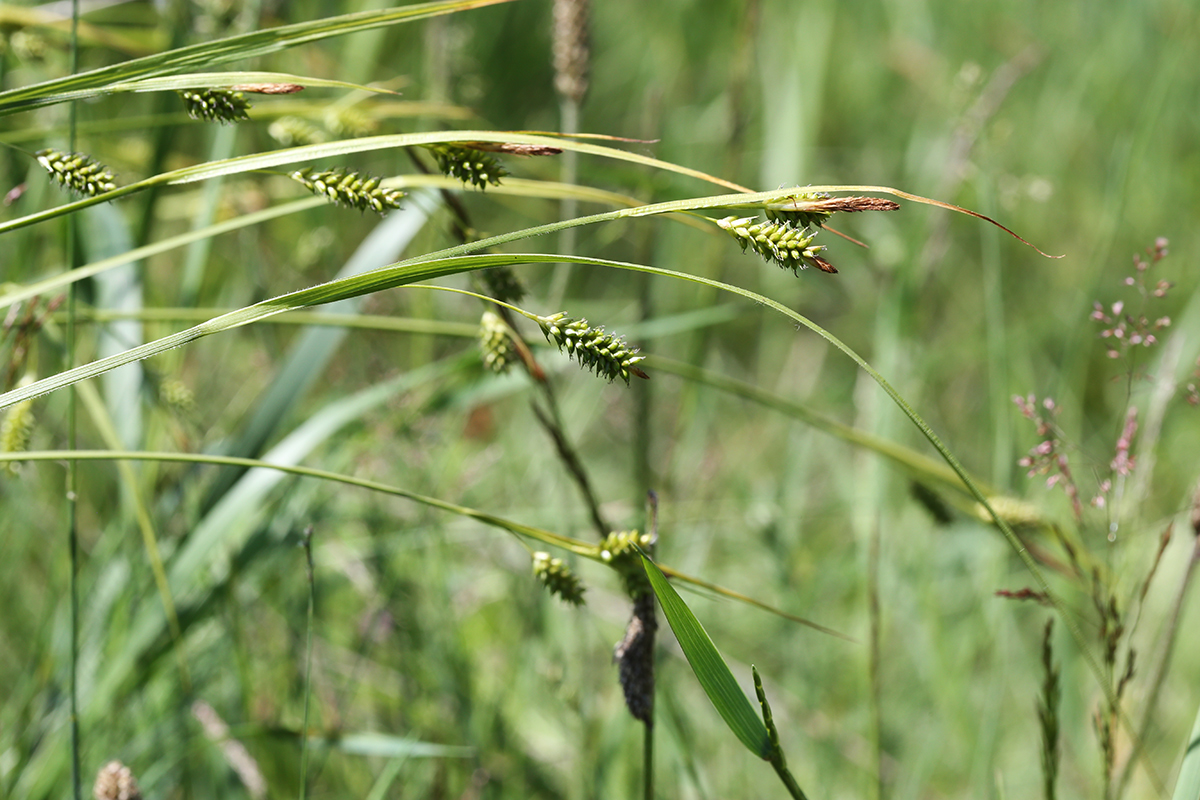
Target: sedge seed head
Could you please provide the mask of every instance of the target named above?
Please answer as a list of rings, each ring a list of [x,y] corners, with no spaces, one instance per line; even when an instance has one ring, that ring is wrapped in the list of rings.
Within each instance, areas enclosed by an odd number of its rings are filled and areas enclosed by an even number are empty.
[[[232,123],[249,120],[248,111],[252,106],[241,92],[217,88],[210,89],[191,89],[178,91],[179,96],[183,99],[189,116],[194,119],[204,121],[214,121],[222,123]]]
[[[439,169],[443,174],[473,185],[482,190],[489,184],[499,185],[501,178],[509,174],[492,154],[474,148],[440,143],[425,146],[434,156]]]
[[[552,558],[547,552],[536,552],[533,556],[533,571],[535,575],[552,594],[560,597],[563,601],[576,606],[584,604],[584,594],[586,590],[578,576],[574,573],[567,564],[558,558]]]
[[[372,210],[382,215],[389,210],[399,208],[403,192],[382,187],[380,177],[363,177],[359,173],[338,169],[315,172],[311,167],[293,172],[289,176],[303,185],[315,194],[323,196],[335,204],[356,208],[361,211]]]
[[[490,370],[497,373],[505,373],[518,357],[509,327],[499,315],[491,311],[485,311],[481,318],[479,333],[480,347],[484,364]]]
[[[93,795],[96,800],[141,800],[142,796],[137,782],[131,770],[119,761],[113,760],[102,767],[97,774],[93,789]]]
[[[114,176],[108,168],[84,154],[76,153],[64,153],[51,149],[42,149],[35,154],[39,163],[44,167],[59,184],[68,189],[87,196],[94,196],[112,191],[116,188]]]
[[[836,268],[819,255],[826,247],[817,245],[812,243],[816,233],[808,228],[800,228],[785,220],[758,221],[754,218],[739,218],[730,216],[717,221],[718,225],[736,239],[744,252],[748,246],[769,262],[790,270],[795,274],[811,266],[828,273],[837,273]]]
[[[644,378],[649,378],[637,365],[646,359],[634,348],[630,348],[621,337],[598,328],[592,328],[586,320],[571,318],[564,311],[554,315],[537,319],[545,336],[578,361],[580,365],[611,381],[619,377],[628,385],[631,374]]]

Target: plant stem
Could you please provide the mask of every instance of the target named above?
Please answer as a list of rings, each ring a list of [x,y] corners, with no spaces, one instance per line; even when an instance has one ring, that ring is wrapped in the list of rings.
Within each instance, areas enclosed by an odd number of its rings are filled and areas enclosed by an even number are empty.
[[[868,662],[870,697],[871,733],[873,754],[874,786],[875,800],[884,800],[882,734],[882,702],[880,641],[881,637],[881,614],[879,598],[879,558],[881,531],[881,523],[877,517],[870,536],[868,548],[867,581],[869,624],[869,645]]]
[[[1113,796],[1119,800],[1123,795],[1132,776],[1133,768],[1139,759],[1169,668],[1176,640],[1185,599],[1197,566],[1200,561],[1200,535],[1194,539],[1194,547],[1179,586],[1166,627],[1163,633],[1161,651],[1149,685],[1149,690],[1130,754],[1124,764]]]
[[[314,620],[315,591],[314,568],[311,543],[313,529],[311,525],[306,528],[302,536],[302,545],[305,551],[308,598],[306,628],[306,643],[303,722],[301,732],[301,740],[302,750],[301,755],[300,800],[306,798],[308,757],[309,721],[311,694],[311,679],[313,646],[312,639]]]
[[[611,529],[600,513],[599,505],[589,478],[580,458],[567,438],[555,396],[547,380],[540,383],[549,411],[544,411],[535,404],[530,404],[536,417],[554,441],[558,453],[567,469],[579,488],[598,534],[602,538],[608,534]]]
[[[69,561],[70,631],[69,692],[72,786],[74,800],[82,799],[78,696],[79,596],[77,581],[78,571],[78,542],[77,511],[78,463],[72,459],[68,462],[66,494]],[[75,316],[76,312],[76,287],[73,283],[68,294],[67,367],[73,369],[76,346]],[[79,56],[78,30],[79,0],[72,0],[72,19],[70,40],[71,62],[71,74],[78,72]],[[68,447],[74,451],[77,446],[77,423],[76,388],[72,386],[68,398]],[[67,262],[70,267],[75,267],[77,249],[77,223],[75,214],[67,219]],[[74,101],[69,104],[70,151],[74,152],[76,143],[77,108]]]
[[[654,747],[654,726],[647,723],[644,727],[643,752],[644,800],[653,800],[654,794],[654,761],[653,757]]]

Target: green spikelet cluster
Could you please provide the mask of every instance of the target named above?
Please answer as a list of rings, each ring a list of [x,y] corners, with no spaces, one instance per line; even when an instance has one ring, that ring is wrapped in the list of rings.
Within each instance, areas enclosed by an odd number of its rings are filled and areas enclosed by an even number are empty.
[[[563,601],[576,606],[583,604],[585,588],[576,574],[560,558],[552,558],[547,552],[536,552],[533,556],[533,572],[552,594],[559,596]]]
[[[635,599],[645,593],[651,591],[639,554],[633,545],[635,544],[650,553],[653,546],[653,538],[648,534],[640,534],[636,531],[611,532],[601,541],[599,548],[601,560],[616,570],[621,577],[628,594]]]
[[[323,143],[327,138],[324,132],[310,123],[298,117],[288,115],[281,117],[273,122],[268,128],[268,134],[283,146],[287,147]]]
[[[472,184],[481,189],[485,189],[488,184],[499,185],[500,179],[509,174],[495,157],[489,153],[472,148],[443,144],[425,145],[434,156],[440,171],[444,174]]]
[[[167,408],[178,413],[187,414],[194,413],[196,406],[193,392],[184,382],[176,378],[171,378],[162,381],[159,387],[159,398]]]
[[[114,176],[105,165],[100,164],[87,155],[76,153],[64,153],[51,149],[43,149],[36,153],[37,161],[63,186],[84,195],[95,196],[116,189]]]
[[[649,377],[636,365],[646,359],[636,354],[638,349],[630,349],[623,339],[600,328],[591,328],[586,319],[574,319],[567,316],[566,312],[560,312],[551,316],[537,318],[544,335],[576,359],[579,363],[611,381],[619,377],[628,384],[631,373],[643,378]]]
[[[32,410],[33,400],[26,400],[9,407],[5,412],[3,419],[0,423],[0,452],[9,453],[23,452],[27,450],[35,421]],[[8,461],[0,465],[0,471],[14,477],[17,473],[20,462]],[[30,385],[34,380],[27,375],[18,386]]]
[[[772,221],[789,222],[794,228],[820,228],[832,215],[833,211],[821,210],[802,210],[798,208],[790,209],[786,208],[780,209],[766,208],[765,213],[768,219]],[[830,199],[830,195],[826,193],[810,192],[770,201],[773,204],[796,202],[810,202]]]
[[[177,93],[183,100],[190,117],[197,120],[231,123],[249,120],[248,111],[252,106],[242,93],[224,89],[197,89],[182,90]]]
[[[290,173],[290,177],[302,184],[312,192],[323,196],[335,203],[364,211],[369,209],[383,215],[387,210],[399,208],[404,192],[382,188],[380,184],[382,179],[375,177],[364,178],[357,173],[339,169],[314,172],[311,167]]]
[[[491,311],[485,311],[481,318],[479,336],[483,360],[486,367],[495,373],[504,373],[516,359],[516,352],[509,327],[499,315]]]
[[[366,114],[353,108],[341,108],[325,114],[324,121],[325,125],[332,134],[339,137],[355,138],[369,135],[377,129],[378,123]]]
[[[719,226],[730,233],[741,245],[743,253],[749,246],[768,261],[790,270],[795,274],[811,266],[826,272],[836,272],[832,265],[819,256],[825,246],[812,244],[816,233],[807,228],[798,228],[783,220],[757,221],[753,218],[739,218],[730,216],[717,221]]]
[[[525,296],[526,290],[511,268],[503,265],[482,270],[480,274],[490,296],[503,302],[512,303],[517,303]]]

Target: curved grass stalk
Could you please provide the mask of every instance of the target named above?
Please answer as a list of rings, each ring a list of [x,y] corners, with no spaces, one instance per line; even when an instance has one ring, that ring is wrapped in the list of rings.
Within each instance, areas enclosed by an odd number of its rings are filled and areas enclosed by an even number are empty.
[[[443,0],[378,11],[359,12],[277,27],[192,45],[0,93],[0,116],[63,102],[68,93],[99,87],[115,82],[170,75],[210,68],[214,65],[258,57],[302,44],[365,30],[508,2],[513,0]]]
[[[283,166],[356,153],[431,144],[481,142],[530,144],[580,152],[634,163],[692,177],[739,191],[739,194],[704,199],[712,203],[692,206],[697,200],[676,201],[672,204],[639,205],[645,212],[634,216],[658,214],[707,208],[720,208],[775,199],[786,193],[782,190],[762,193],[749,193],[743,188],[702,172],[626,151],[572,140],[510,132],[480,131],[451,131],[373,136],[307,145],[253,154],[191,166],[163,173],[99,194],[1,223],[0,234],[55,218],[97,204],[126,197],[157,186],[186,184],[213,178],[271,169]],[[556,223],[556,230],[600,220],[588,216]],[[806,187],[805,191],[841,191],[842,187]]]
[[[55,96],[57,102],[65,102],[91,99],[111,94],[152,92],[210,88],[231,88],[248,84],[293,84],[306,88],[340,88],[386,94],[396,94],[386,89],[369,87],[343,81],[282,73],[259,71],[238,71],[234,72],[201,72],[114,82],[98,86],[65,92]]]
[[[178,347],[205,336],[252,323],[276,314],[489,266],[528,263],[557,263],[563,261],[624,269],[649,274],[680,279],[737,294],[772,309],[816,333],[845,354],[877,382],[944,459],[979,504],[984,507],[1034,579],[1062,617],[1078,648],[1115,708],[1115,692],[1062,599],[1052,588],[1024,545],[953,454],[918,413],[904,399],[868,362],[826,329],[774,300],[742,288],[694,275],[642,265],[575,256],[556,256],[541,254],[487,254],[436,258],[431,255],[280,296],[221,316],[194,327],[116,355],[86,364],[0,396],[0,408],[91,378],[115,368]],[[487,246],[491,239],[442,252],[446,253],[466,247]],[[515,232],[492,240],[519,236]],[[532,229],[520,233],[528,235]]]
[[[252,458],[169,452],[84,450],[80,451],[25,451],[17,453],[0,453],[0,463],[11,461],[61,461],[65,459],[84,461],[148,461],[188,463],[267,469],[304,477],[311,477],[400,497],[440,510],[466,517],[524,538],[532,539],[606,565],[601,546],[566,536],[390,485],[321,469],[295,465],[279,464]],[[703,580],[660,564],[663,572],[679,581],[752,606],[813,629],[849,641],[855,641],[845,635],[807,619],[789,613],[730,589]]]
[[[13,286],[6,291],[0,291],[0,310],[27,299],[46,294],[130,262],[171,251],[195,242],[288,215],[327,205],[328,201],[321,197],[306,197],[155,242],[139,248],[22,286]],[[501,186],[490,189],[490,193],[544,199],[559,199],[570,194],[580,201],[623,207],[639,207],[642,202],[633,197],[603,190],[552,182],[512,178],[507,178]],[[430,188],[461,190],[462,184],[456,179],[440,175],[418,175],[400,176],[386,179],[382,185],[390,189]],[[712,230],[710,225],[692,216],[678,214],[667,217],[700,230]]]
[[[422,118],[438,120],[466,121],[473,119],[473,113],[464,107],[441,103],[417,101],[386,101],[373,103],[366,107],[373,120]],[[138,131],[169,125],[190,124],[193,119],[182,109],[175,113],[164,113],[86,120],[76,125],[79,136]],[[268,104],[255,105],[249,112],[251,121],[264,121],[286,116],[297,116],[307,119],[321,120],[330,103],[325,101],[276,99]],[[65,128],[40,126],[15,129],[3,132],[3,141],[9,144],[44,140],[65,133]]]
[[[771,192],[743,193],[660,203],[577,218],[504,234],[417,257],[371,272],[301,290],[250,306],[129,351],[67,371],[0,396],[0,408],[31,398],[215,333],[289,311],[488,266],[563,261],[614,267],[686,280],[740,295],[777,311],[827,340],[871,376],[929,441],[989,515],[1064,620],[1083,657],[1099,681],[1109,702],[1116,707],[1115,691],[1060,597],[1053,591],[1026,548],[956,458],[924,420],[870,364],[831,333],[805,317],[768,298],[740,288],[685,273],[634,264],[571,256],[519,255],[465,256],[473,251],[576,226],[617,219],[718,208],[759,206],[778,201],[789,193],[779,189]],[[381,139],[393,146],[441,141],[505,141],[575,148],[583,152],[597,151],[613,157],[683,171],[679,167],[621,151],[560,139],[485,131],[376,137],[303,147],[235,159],[166,173],[150,180],[181,183],[252,168],[263,168],[320,156],[385,146]],[[981,214],[886,186],[836,185],[805,187],[806,192],[868,191],[882,193],[957,211],[991,222],[1021,241],[1034,247],[1009,229]],[[88,204],[130,189],[126,188],[80,202]],[[793,209],[804,210],[804,201],[790,204]]]

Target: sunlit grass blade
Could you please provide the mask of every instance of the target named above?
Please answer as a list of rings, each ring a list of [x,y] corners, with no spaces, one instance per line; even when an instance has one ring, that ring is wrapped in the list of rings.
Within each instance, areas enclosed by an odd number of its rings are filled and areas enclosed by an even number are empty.
[[[68,93],[99,87],[110,83],[201,70],[232,61],[254,58],[306,43],[379,27],[507,2],[512,0],[445,0],[382,10],[353,13],[268,29],[197,44],[0,93],[0,116],[62,102]]]
[[[308,88],[336,88],[385,93],[391,93],[386,90],[335,80],[271,72],[205,72],[113,82],[100,86],[63,93],[57,96],[59,101],[68,101],[90,99],[114,93],[173,91],[188,89],[219,88],[237,87],[249,84],[292,84]]]
[[[766,728],[703,627],[679,595],[670,585],[665,576],[650,559],[643,555],[642,560],[651,585],[667,619],[687,659],[703,689],[730,729],[751,752],[763,759],[769,758],[772,751],[771,742]]]
[[[389,758],[406,757],[424,757],[463,758],[475,755],[475,748],[458,745],[442,745],[381,733],[358,733],[341,735],[336,737],[315,737],[309,740],[313,746],[339,750],[348,754]]]

